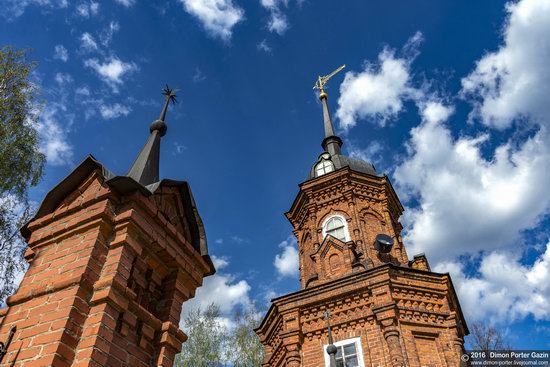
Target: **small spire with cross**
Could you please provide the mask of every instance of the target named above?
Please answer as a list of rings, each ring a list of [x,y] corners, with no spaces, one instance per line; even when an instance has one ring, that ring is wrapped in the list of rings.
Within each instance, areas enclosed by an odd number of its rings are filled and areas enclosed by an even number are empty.
[[[177,94],[176,96],[177,89],[171,89],[167,84],[162,93],[165,97],[165,101],[159,117],[158,119],[151,124],[150,129],[151,134],[155,130],[159,131],[161,137],[164,136],[167,130],[167,126],[165,122],[166,115],[169,103],[176,104],[177,102]]]
[[[151,123],[150,128],[150,135],[145,145],[133,164],[127,175],[144,186],[146,186],[159,181],[160,151],[160,138],[166,134],[167,128],[165,121],[167,110],[170,103],[175,104],[177,101],[176,90],[170,88],[166,85],[162,92],[165,97],[165,100],[159,118]]]

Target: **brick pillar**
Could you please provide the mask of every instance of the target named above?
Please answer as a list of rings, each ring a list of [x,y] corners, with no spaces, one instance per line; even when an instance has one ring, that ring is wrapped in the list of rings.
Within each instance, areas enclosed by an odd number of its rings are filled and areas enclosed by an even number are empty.
[[[283,317],[284,323],[284,331],[281,335],[282,340],[285,350],[285,367],[301,367],[302,363],[300,351],[303,340],[300,328],[300,319],[298,309],[287,310]]]
[[[399,337],[400,335],[398,328],[395,326],[390,326],[384,328],[383,334],[388,346],[391,360],[391,365],[394,367],[400,367],[404,366],[404,358],[403,358],[401,345]]]
[[[90,301],[93,285],[99,277],[108,245],[113,218],[108,198],[109,192],[100,185],[97,175],[93,175],[83,185],[87,188],[78,201],[62,206],[52,213],[36,220],[29,225],[32,234],[28,241],[29,247],[26,253],[26,258],[29,262],[29,268],[17,292],[7,299],[8,308],[3,310],[5,315],[0,324],[0,340],[4,340],[11,327],[16,325],[17,331],[4,361],[17,367],[24,366],[70,366],[75,357],[75,349],[82,335],[82,328],[90,310]],[[79,209],[79,205],[87,200],[83,208]]]
[[[453,340],[453,344],[455,352],[457,357],[457,361],[461,361],[455,365],[462,367],[466,367],[469,366],[468,362],[461,359],[462,355],[465,353],[464,346],[464,339],[457,336]]]
[[[215,271],[211,264],[192,243],[191,229],[198,224],[183,213],[190,208],[182,192],[182,187],[158,185],[159,195],[142,190],[133,190],[126,194],[109,185],[99,169],[90,170],[84,177],[82,171],[83,162],[62,185],[73,185],[69,191],[66,187],[54,195],[48,194],[36,218],[28,225],[30,234],[26,256],[29,268],[17,293],[7,299],[8,308],[0,310],[0,341],[5,340],[12,326],[17,326],[17,331],[3,362],[12,367],[127,367],[172,366],[175,354],[179,352],[186,336],[178,327],[183,302],[194,296],[195,289],[201,285],[203,277]],[[128,183],[135,186],[135,181]]]
[[[449,349],[448,353],[449,357],[453,362],[448,364],[451,366],[459,366],[463,367],[468,366],[467,362],[461,360],[462,355],[465,353],[464,344],[464,338],[460,336],[465,334],[462,330],[462,323],[459,317],[456,312],[451,312],[447,320],[449,324],[449,338],[450,342]]]
[[[300,367],[302,366],[301,361],[301,357],[299,347],[299,345],[295,344],[291,345],[286,346],[286,367]]]

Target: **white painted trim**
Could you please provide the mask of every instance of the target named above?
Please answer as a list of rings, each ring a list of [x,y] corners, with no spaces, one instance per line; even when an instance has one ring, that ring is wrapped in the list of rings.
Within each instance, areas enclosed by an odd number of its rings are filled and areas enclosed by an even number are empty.
[[[348,339],[336,342],[333,344],[337,347],[348,344],[355,343],[359,365],[360,367],[364,367],[365,366],[363,357],[363,353],[361,343],[361,339],[360,337],[356,337],[354,338]],[[325,363],[325,367],[329,367],[330,363],[329,356],[326,350],[328,346],[328,344],[327,344],[323,346],[323,350]]]
[[[334,214],[336,215],[331,215],[324,220],[322,224],[322,229],[323,241],[326,237],[326,225],[329,220],[335,217],[338,217],[342,219],[344,224],[345,240],[344,242],[347,242],[351,240],[349,232],[347,220],[346,219],[343,215],[339,214]]]

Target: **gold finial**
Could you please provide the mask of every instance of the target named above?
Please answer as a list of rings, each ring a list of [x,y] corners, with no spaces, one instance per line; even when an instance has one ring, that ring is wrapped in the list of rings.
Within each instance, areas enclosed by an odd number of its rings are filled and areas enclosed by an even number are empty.
[[[320,92],[319,97],[320,99],[327,98],[327,95],[324,89],[324,87],[330,78],[331,78],[336,74],[345,68],[345,65],[342,65],[331,73],[325,76],[318,76],[318,79],[313,88],[314,89],[319,89]]]

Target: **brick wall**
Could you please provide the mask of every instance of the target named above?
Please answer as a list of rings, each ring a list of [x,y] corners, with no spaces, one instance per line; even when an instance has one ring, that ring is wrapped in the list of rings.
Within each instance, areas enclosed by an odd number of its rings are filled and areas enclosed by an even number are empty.
[[[388,264],[366,271],[339,278],[332,282],[309,288],[275,300],[263,323],[257,331],[266,350],[265,367],[290,366],[288,359],[289,346],[293,346],[299,351],[301,367],[324,366],[323,346],[328,344],[327,322],[324,315],[326,309],[332,312],[331,323],[335,342],[360,337],[365,366],[455,367],[459,365],[466,330],[462,315],[458,311],[457,299],[451,287],[448,275],[401,267]]]
[[[398,222],[403,209],[387,177],[376,177],[343,168],[301,184],[299,192],[287,216],[293,226],[299,247],[301,291],[275,299],[263,322],[257,330],[266,353],[263,367],[317,367],[325,365],[324,346],[328,344],[327,322],[324,316],[327,309],[332,313],[331,323],[335,342],[360,337],[365,366],[383,367],[452,367],[459,366],[463,347],[463,338],[468,332],[456,295],[448,274],[431,273],[426,257],[422,254],[409,261],[401,236],[402,225]],[[345,241],[323,234],[323,223],[334,214],[344,218],[349,236]],[[377,234],[387,234],[395,240],[389,255],[377,251],[375,241]]]
[[[358,270],[376,266],[388,262],[408,266],[408,257],[402,242],[401,233],[402,227],[398,220],[403,210],[387,177],[368,176],[344,169],[335,172],[304,183],[291,209],[287,215],[294,228],[294,233],[298,240],[300,259],[300,280],[302,288],[318,284]],[[323,235],[323,224],[330,216],[339,215],[345,219],[351,241],[345,242]],[[379,254],[375,247],[375,236],[382,233],[389,235],[395,239],[394,245],[390,254]],[[342,265],[335,271],[331,271],[330,258],[336,254]],[[352,266],[355,261],[357,268]]]
[[[17,326],[17,331],[4,361],[10,366],[21,367],[55,366],[172,366],[174,357],[187,337],[178,327],[183,302],[193,296],[196,288],[201,285],[203,277],[210,271],[209,266],[192,245],[188,227],[184,221],[182,199],[176,187],[161,188],[161,193],[149,196],[136,192],[126,195],[118,194],[107,185],[100,170],[95,170],[68,195],[53,212],[35,220],[28,226],[31,233],[26,257],[29,262],[29,268],[16,294],[8,298],[8,307],[0,311],[0,340],[5,340],[12,326]],[[175,221],[173,212],[181,213]]]

